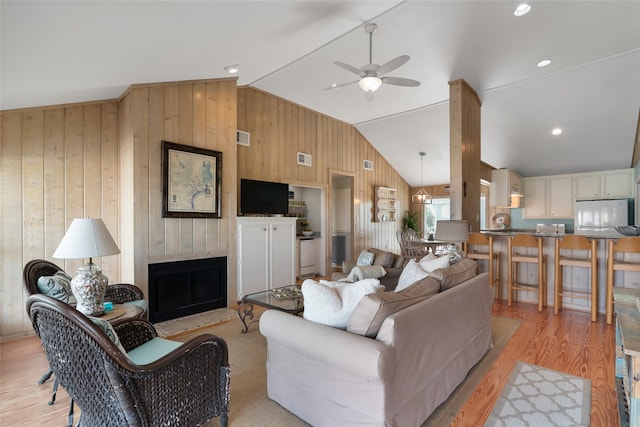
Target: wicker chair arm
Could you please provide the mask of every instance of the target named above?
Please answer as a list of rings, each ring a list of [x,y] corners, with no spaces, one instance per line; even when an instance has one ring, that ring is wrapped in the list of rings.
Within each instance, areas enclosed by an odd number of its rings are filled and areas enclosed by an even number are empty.
[[[145,320],[141,319],[125,319],[121,320],[113,321],[112,325],[122,345],[127,352],[149,341],[157,336],[157,333],[152,324]]]
[[[162,407],[148,408],[149,425],[200,425],[213,415],[218,416],[228,413],[230,374],[228,363],[228,349],[226,343],[222,338],[208,334],[203,334],[191,340],[162,358],[150,364],[140,366],[134,365],[128,370],[123,364],[118,370],[124,382],[135,384],[131,389],[130,397],[137,408],[142,411],[149,402],[163,402]],[[191,401],[191,407],[185,410],[183,401]],[[115,375],[114,370],[109,375]]]
[[[105,300],[110,301],[116,304],[120,304],[144,299],[144,295],[140,288],[136,287],[135,285],[124,283],[108,284],[105,295]]]

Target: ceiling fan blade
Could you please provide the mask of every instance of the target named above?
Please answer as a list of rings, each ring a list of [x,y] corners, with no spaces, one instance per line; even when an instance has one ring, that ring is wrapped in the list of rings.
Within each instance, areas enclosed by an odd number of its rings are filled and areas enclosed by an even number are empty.
[[[364,72],[359,69],[352,66],[343,62],[335,61],[334,63],[340,67],[346,70],[361,76],[362,77],[364,77]]]
[[[420,85],[420,82],[411,79],[395,77],[383,77],[381,78],[383,82],[383,83],[388,84],[400,86],[411,87],[416,87]]]
[[[356,81],[353,81],[337,84],[332,85],[323,89],[323,91],[326,91],[340,88],[346,86],[354,84],[359,82],[359,80],[354,80]]]
[[[381,76],[382,75],[386,74],[398,68],[406,63],[410,59],[410,55],[402,55],[387,62],[379,67],[378,72]]]

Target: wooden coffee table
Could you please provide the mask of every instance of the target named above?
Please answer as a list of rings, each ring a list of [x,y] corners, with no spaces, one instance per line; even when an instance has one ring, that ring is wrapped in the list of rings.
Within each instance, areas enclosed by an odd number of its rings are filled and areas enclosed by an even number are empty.
[[[239,316],[244,326],[242,333],[247,333],[250,324],[254,323],[253,316],[254,304],[269,309],[279,310],[291,314],[296,315],[304,311],[304,303],[301,291],[299,287],[295,285],[287,286],[245,295],[242,299],[237,310]],[[249,323],[246,322],[248,317]]]

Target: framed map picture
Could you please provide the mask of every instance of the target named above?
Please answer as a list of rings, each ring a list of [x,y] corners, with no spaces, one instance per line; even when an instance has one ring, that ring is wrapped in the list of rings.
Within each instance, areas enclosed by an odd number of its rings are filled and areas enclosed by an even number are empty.
[[[220,218],[220,201],[222,162],[222,153],[211,150],[162,141],[163,201],[163,217],[194,218]]]

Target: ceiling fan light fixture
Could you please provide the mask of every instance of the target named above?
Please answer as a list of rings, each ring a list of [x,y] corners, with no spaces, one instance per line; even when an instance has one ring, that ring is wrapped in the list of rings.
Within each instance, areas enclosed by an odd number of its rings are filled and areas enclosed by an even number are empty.
[[[362,90],[366,92],[374,92],[382,85],[382,81],[379,77],[373,76],[367,76],[360,79],[358,83]]]

